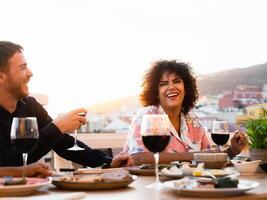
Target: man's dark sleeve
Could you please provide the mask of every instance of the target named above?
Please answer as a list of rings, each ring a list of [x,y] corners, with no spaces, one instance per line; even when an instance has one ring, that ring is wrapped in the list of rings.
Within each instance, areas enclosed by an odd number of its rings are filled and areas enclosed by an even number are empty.
[[[78,140],[78,145],[86,149],[83,151],[72,151],[66,150],[74,145],[74,138],[67,134],[62,134],[55,124],[53,123],[51,118],[43,107],[33,98],[31,100],[32,110],[36,115],[40,132],[39,136],[39,140],[37,145],[35,149],[30,153],[28,159],[29,163],[37,161],[43,156],[47,154],[50,150],[54,150],[57,154],[65,159],[70,160],[79,164],[86,166],[95,167],[101,165],[105,163],[110,164],[112,158],[108,157],[101,151],[92,149],[83,143]]]
[[[56,144],[53,150],[60,156],[66,159],[82,165],[85,166],[96,167],[101,165],[105,163],[109,165],[111,162],[112,158],[108,156],[106,156],[103,152],[99,150],[93,149],[89,147],[80,141],[77,141],[79,146],[84,148],[86,150],[80,151],[72,151],[66,150],[74,145],[74,138],[68,134],[64,134],[62,139],[56,143]]]
[[[41,104],[40,104],[32,97],[26,97],[28,98],[24,100],[27,102],[28,110],[27,108],[28,114],[28,116],[35,116],[37,119],[38,126],[39,132],[39,139],[37,145],[32,152],[29,153],[28,158],[28,163],[36,162],[49,152],[62,137],[62,135],[60,131],[52,121],[52,119],[48,114]]]

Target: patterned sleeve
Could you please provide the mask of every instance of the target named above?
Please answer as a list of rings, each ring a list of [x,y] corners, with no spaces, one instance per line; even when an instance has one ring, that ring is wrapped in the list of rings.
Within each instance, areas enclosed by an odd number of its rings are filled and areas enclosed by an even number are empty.
[[[146,107],[140,110],[135,116],[132,121],[131,125],[129,129],[127,140],[124,146],[124,150],[122,151],[129,153],[129,154],[133,154],[143,152],[148,152],[148,151],[144,146],[142,140],[141,131],[141,127],[142,119],[143,115],[148,114],[154,114],[155,111],[156,113],[156,107],[152,106],[148,107]]]
[[[210,149],[211,147],[208,137],[207,133],[206,133],[205,129],[201,124],[199,119],[195,113],[191,112],[189,112],[186,117],[187,120],[188,130],[191,136],[191,141],[196,141],[194,142],[198,144],[197,148],[194,149],[198,151],[201,150],[203,150]]]
[[[140,131],[141,131],[141,127],[142,115],[138,115],[138,113],[134,118],[129,129],[128,136],[127,140],[124,147],[124,152],[126,152],[130,154],[133,154],[143,152],[145,151],[145,147],[143,145],[142,139]]]
[[[209,133],[206,133],[204,128],[202,127],[203,136],[201,144],[201,150],[211,149],[211,147],[207,134]]]

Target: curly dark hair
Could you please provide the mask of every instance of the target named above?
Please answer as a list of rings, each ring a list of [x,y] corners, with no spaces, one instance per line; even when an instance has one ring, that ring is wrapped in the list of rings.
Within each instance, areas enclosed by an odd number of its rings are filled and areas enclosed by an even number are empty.
[[[9,60],[14,54],[18,52],[22,52],[23,48],[23,47],[17,44],[7,41],[0,41],[0,71],[5,72],[8,70],[8,64]]]
[[[143,90],[140,95],[140,101],[143,106],[155,105],[155,106],[159,105],[159,98],[158,89],[160,80],[162,76],[165,72],[170,73],[174,73],[182,78],[184,83],[185,91],[185,96],[182,105],[182,113],[186,114],[193,108],[198,99],[199,94],[195,77],[192,69],[189,64],[181,62],[174,60],[159,60],[152,64],[152,65],[144,75],[143,80],[142,86]]]

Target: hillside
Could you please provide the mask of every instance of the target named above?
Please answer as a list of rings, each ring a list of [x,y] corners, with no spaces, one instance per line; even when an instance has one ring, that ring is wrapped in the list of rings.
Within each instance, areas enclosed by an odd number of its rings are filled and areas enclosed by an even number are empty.
[[[227,70],[215,73],[204,75],[200,75],[198,80],[200,93],[202,95],[213,94],[217,94],[221,93],[226,90],[230,90],[234,89],[238,85],[255,85],[262,86],[265,82],[267,85],[267,63],[262,64],[244,68],[238,68],[231,70]],[[128,109],[135,108],[139,105],[139,99],[138,95],[134,95],[103,103],[91,106],[88,108],[89,112],[101,114],[110,114],[115,112],[119,112],[125,109],[130,110]]]
[[[230,90],[234,89],[237,85],[254,85],[261,86],[265,83],[267,83],[267,63],[256,65],[250,67],[244,68],[238,68],[231,70],[227,70],[216,73],[204,75],[201,75],[199,79],[199,87],[201,95],[205,95],[209,94],[211,95],[218,94],[226,90]]]
[[[118,99],[102,103],[90,106],[91,107],[88,107],[89,112],[92,112],[98,114],[111,114],[114,112],[124,111],[122,110],[124,109],[128,109],[132,107],[135,107],[139,105],[139,100],[138,95],[134,95],[134,96],[123,97],[123,98]]]

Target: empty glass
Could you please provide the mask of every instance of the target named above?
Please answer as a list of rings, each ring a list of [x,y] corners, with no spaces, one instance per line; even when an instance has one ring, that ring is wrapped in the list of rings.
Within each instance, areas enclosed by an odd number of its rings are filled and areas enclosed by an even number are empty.
[[[86,149],[83,148],[78,146],[77,139],[77,130],[74,131],[75,135],[74,140],[74,145],[70,148],[68,148],[68,150],[73,151],[81,151]],[[79,113],[80,116],[84,116],[87,114],[83,113]]]

